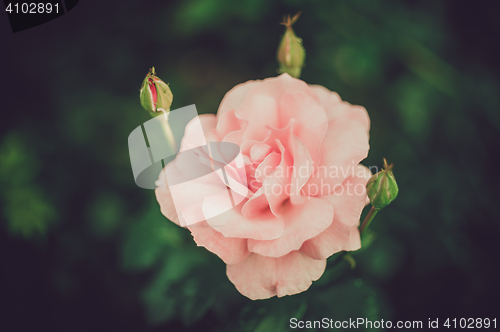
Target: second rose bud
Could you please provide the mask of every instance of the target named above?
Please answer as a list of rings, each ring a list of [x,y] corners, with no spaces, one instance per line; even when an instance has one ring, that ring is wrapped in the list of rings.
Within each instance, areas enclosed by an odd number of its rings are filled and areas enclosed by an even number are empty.
[[[280,65],[279,72],[283,73],[287,73],[295,78],[299,78],[301,73],[302,67],[304,66],[305,56],[305,50],[302,44],[302,40],[296,36],[292,26],[298,19],[300,15],[300,11],[292,19],[290,16],[286,16],[281,24],[286,26],[286,30],[280,43],[277,54],[277,58]]]
[[[153,66],[143,81],[140,91],[140,102],[144,109],[151,112],[169,112],[173,99],[173,95],[168,85],[156,76],[155,68]]]

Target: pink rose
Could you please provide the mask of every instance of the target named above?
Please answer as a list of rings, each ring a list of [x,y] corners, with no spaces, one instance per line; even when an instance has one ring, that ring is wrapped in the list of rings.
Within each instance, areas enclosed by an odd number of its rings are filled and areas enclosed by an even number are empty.
[[[360,248],[359,219],[366,202],[365,184],[372,173],[358,163],[368,155],[370,119],[365,108],[342,101],[338,94],[320,86],[307,84],[286,74],[260,81],[250,81],[236,86],[226,94],[216,115],[208,114],[199,116],[208,141],[237,143],[244,157],[249,195],[234,209],[201,222],[188,226],[197,244],[218,255],[227,265],[227,276],[240,292],[251,299],[265,299],[276,295],[280,297],[303,292],[324,273],[327,257],[343,250],[356,250]],[[172,221],[179,223],[169,188],[161,185],[159,180],[156,195],[163,214]],[[182,144],[181,150],[197,146],[200,137],[190,133],[188,124]],[[166,168],[182,173],[172,161]],[[189,210],[190,193],[185,193],[186,209]],[[217,200],[212,200],[210,204],[217,205]]]

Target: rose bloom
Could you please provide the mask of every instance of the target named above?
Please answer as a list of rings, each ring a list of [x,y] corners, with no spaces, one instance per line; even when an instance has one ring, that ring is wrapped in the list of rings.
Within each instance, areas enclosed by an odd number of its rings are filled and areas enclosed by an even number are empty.
[[[226,212],[187,226],[197,244],[218,255],[227,265],[227,276],[240,293],[251,299],[259,299],[296,294],[304,291],[323,274],[328,257],[340,251],[352,251],[360,248],[359,219],[367,200],[365,186],[371,174],[366,167],[359,164],[367,155],[369,148],[369,133],[370,121],[365,108],[342,101],[338,94],[318,85],[310,85],[285,73],[278,77],[257,81],[250,81],[236,86],[227,93],[220,105],[217,115],[206,114],[199,117],[208,142],[231,142],[240,146],[245,165],[248,194],[236,207]],[[164,215],[179,225],[179,221],[168,186],[163,185],[160,176],[156,196]],[[199,137],[190,130],[188,124],[181,146],[181,151],[198,146]],[[166,168],[183,175],[173,160]],[[185,192],[186,206],[192,200],[194,193]],[[210,204],[218,204],[212,199]],[[199,213],[206,213],[206,208]]]

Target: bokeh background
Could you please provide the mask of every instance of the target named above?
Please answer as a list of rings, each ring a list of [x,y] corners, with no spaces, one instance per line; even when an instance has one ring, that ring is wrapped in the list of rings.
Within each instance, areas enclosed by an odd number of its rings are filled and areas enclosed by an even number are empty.
[[[0,331],[10,331],[288,331],[289,318],[341,320],[362,317],[374,320],[420,320],[471,317],[498,318],[499,276],[498,272],[499,196],[500,96],[499,3],[494,1],[370,0],[332,1],[200,0],[150,2],[125,0],[119,2],[82,0],[68,15],[38,27],[12,35],[6,15],[0,14],[0,36],[2,44],[0,146],[0,294],[1,310]],[[331,268],[305,294],[254,302],[240,295],[226,278],[223,261],[194,244],[188,231],[177,227],[162,216],[153,194],[134,185],[127,148],[128,133],[150,117],[139,105],[138,89],[150,66],[155,66],[160,77],[169,83],[174,95],[173,109],[195,103],[200,113],[215,113],[225,93],[238,83],[277,75],[275,53],[284,28],[278,24],[284,14],[293,14],[300,10],[304,13],[294,28],[308,52],[302,79],[309,83],[320,84],[339,93],[347,101],[365,106],[372,120],[370,153],[364,165],[381,165],[383,156],[395,163],[395,174],[400,187],[400,197],[378,215],[365,237],[363,249],[352,255],[358,265],[352,271],[347,263]]]

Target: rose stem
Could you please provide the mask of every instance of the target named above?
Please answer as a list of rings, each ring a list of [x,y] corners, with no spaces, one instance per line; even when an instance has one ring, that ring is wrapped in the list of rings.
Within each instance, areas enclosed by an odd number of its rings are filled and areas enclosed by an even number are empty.
[[[368,227],[375,216],[378,213],[379,209],[378,209],[373,206],[372,206],[369,212],[365,218],[359,230],[360,232],[360,234]]]
[[[379,209],[378,209],[373,206],[372,206],[369,212],[366,216],[360,228],[359,227],[360,236],[364,230],[369,226],[371,222],[374,218],[377,213],[378,213]],[[348,253],[347,251],[343,251],[338,254],[336,259],[335,260],[332,264],[332,265],[336,263],[341,261]]]
[[[163,130],[166,136],[172,150],[172,154],[176,152],[176,145],[175,138],[174,136],[168,120],[168,113],[166,112],[164,112],[165,121],[160,121]]]

